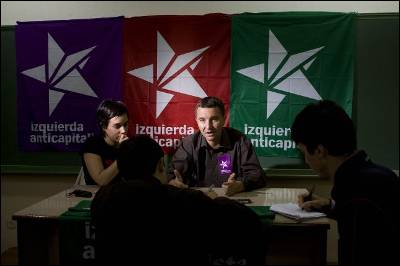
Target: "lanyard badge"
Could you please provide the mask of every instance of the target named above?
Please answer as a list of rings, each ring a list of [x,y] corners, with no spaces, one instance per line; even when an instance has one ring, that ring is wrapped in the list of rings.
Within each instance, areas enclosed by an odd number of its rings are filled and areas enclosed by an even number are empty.
[[[229,154],[222,154],[217,157],[218,161],[219,174],[222,175],[231,174],[232,172],[232,165],[231,158]]]

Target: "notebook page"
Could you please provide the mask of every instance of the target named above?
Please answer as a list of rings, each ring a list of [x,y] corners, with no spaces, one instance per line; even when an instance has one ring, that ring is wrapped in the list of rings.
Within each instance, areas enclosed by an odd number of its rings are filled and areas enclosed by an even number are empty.
[[[270,209],[271,210],[281,214],[298,220],[305,219],[317,218],[326,216],[327,215],[321,212],[311,211],[311,212],[303,210],[297,205],[299,204],[291,203],[283,203],[281,204],[273,204]]]

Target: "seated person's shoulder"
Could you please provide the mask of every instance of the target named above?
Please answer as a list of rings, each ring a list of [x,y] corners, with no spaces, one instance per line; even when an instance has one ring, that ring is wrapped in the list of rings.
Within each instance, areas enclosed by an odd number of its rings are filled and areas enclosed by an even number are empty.
[[[399,183],[399,178],[394,171],[384,166],[375,164],[373,164],[368,167],[360,169],[360,176],[363,176],[367,182],[374,180],[378,182],[378,183],[382,183],[382,182],[386,184],[390,183],[398,185]]]
[[[93,224],[96,225],[99,221],[104,220],[107,215],[107,214],[112,206],[112,204],[110,204],[110,197],[112,189],[112,185],[108,185],[104,186],[101,186],[97,192],[96,192],[91,204],[91,216]]]
[[[89,137],[85,142],[85,144],[98,144],[98,143],[103,141],[103,138],[101,136],[96,135]]]
[[[238,141],[239,142],[245,142],[249,141],[245,134],[244,134],[240,131],[236,129],[229,127],[224,127],[225,131],[228,135],[231,141],[234,142]]]
[[[80,152],[81,154],[86,153],[88,153],[95,152],[99,150],[100,146],[102,146],[104,142],[104,139],[100,136],[91,136],[85,141]]]
[[[200,132],[198,131],[190,135],[186,136],[181,140],[180,145],[179,145],[177,150],[178,152],[184,150],[184,151],[193,152],[201,143],[202,138],[200,137],[202,136]]]
[[[185,146],[189,145],[193,145],[197,143],[200,139],[201,135],[199,131],[196,131],[196,132],[190,135],[183,137],[182,142],[183,145]]]
[[[113,190],[111,194],[116,197],[120,196],[120,194],[125,194],[133,198],[141,197],[142,195],[146,195],[147,197],[152,196],[158,195],[163,189],[162,185],[152,181],[153,180],[149,178],[147,179],[133,179],[118,183],[114,185]]]
[[[95,195],[92,204],[92,209],[96,210],[100,208],[105,208],[108,206],[112,206],[118,208],[125,205],[134,205],[134,203],[148,202],[150,198],[151,199],[156,199],[164,195],[162,185],[140,179],[134,179],[136,180],[120,181],[122,182],[111,183],[105,186],[102,186]]]
[[[167,184],[169,185],[165,185],[169,197],[180,201],[191,202],[196,202],[200,201],[207,202],[212,202],[212,199],[205,195],[202,191],[189,188],[178,188],[174,186]]]

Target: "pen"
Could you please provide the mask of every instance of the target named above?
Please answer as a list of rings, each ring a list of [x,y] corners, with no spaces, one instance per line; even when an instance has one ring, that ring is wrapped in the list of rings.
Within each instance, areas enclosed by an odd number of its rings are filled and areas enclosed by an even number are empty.
[[[308,190],[309,194],[305,197],[304,198],[303,202],[304,200],[304,202],[309,201],[313,200],[312,199],[312,195],[314,192],[315,188],[315,184],[309,189]]]

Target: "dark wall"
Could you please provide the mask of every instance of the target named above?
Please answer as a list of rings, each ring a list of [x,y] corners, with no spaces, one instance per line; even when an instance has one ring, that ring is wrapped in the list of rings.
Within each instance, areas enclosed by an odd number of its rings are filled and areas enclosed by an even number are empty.
[[[398,14],[390,16],[363,16],[358,19],[357,24],[357,50],[355,96],[355,114],[354,118],[357,129],[358,147],[367,150],[371,158],[378,163],[384,164],[393,169],[399,169],[399,18]]]

